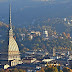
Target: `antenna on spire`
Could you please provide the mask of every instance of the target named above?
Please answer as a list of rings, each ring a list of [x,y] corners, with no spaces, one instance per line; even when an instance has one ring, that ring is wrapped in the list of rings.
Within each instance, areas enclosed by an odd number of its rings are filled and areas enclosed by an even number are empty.
[[[9,15],[10,13],[9,18],[9,26],[11,30],[12,28],[11,17],[11,2],[10,4],[9,8],[10,6],[10,10]]]

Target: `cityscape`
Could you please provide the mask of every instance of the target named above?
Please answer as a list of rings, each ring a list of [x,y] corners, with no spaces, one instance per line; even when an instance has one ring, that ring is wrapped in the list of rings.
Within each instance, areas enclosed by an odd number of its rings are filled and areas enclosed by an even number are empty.
[[[70,0],[69,1],[67,0],[60,1],[54,0],[34,0],[28,1],[30,0],[24,1],[20,1],[18,0],[18,3],[16,0],[14,1],[4,0],[0,0],[0,10],[1,8],[0,17],[0,72],[72,72],[72,12],[71,14],[72,10],[71,11],[72,5],[71,6],[72,1]],[[58,12],[55,6],[57,6],[60,8],[62,8],[63,11]],[[47,8],[50,13],[46,14]],[[70,10],[68,12],[64,12],[68,10],[66,9]],[[64,9],[65,5],[67,8]],[[56,13],[60,14],[58,15],[58,17]],[[2,10],[6,10],[6,12],[4,11]],[[69,6],[66,5],[70,4],[69,5]],[[54,10],[54,12],[51,11]],[[42,11],[45,10],[44,12]],[[24,7],[23,9],[23,5]],[[40,7],[40,11],[39,9]],[[62,9],[58,9],[60,10]],[[7,6],[9,7],[6,7]]]

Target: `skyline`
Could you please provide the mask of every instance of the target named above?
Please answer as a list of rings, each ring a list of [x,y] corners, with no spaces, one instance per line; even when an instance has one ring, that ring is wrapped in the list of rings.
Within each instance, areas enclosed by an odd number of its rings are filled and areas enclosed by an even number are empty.
[[[38,1],[32,0],[23,0],[19,1],[13,0],[15,1],[4,0],[0,0],[0,72],[4,71],[9,72],[45,72],[65,72],[69,70],[69,72],[72,72],[72,7],[71,0],[66,0],[61,1],[53,0],[36,0]]]

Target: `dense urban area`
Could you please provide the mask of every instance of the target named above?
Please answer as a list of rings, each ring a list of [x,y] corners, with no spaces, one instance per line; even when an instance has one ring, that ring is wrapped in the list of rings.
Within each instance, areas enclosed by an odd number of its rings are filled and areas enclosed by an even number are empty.
[[[9,67],[8,68],[4,70],[2,64],[1,67],[0,72],[72,72],[72,16],[68,16],[70,17],[60,18],[51,18],[43,17],[41,18],[33,19],[32,23],[33,24],[25,25],[21,28],[14,26],[13,27],[13,32],[14,38],[18,44],[20,52],[21,60],[22,60],[22,64],[19,64],[15,66]],[[0,22],[0,47],[0,51],[3,51],[1,50],[2,48],[4,49],[7,45],[7,40],[6,40],[8,36],[8,33],[9,25],[2,22]]]

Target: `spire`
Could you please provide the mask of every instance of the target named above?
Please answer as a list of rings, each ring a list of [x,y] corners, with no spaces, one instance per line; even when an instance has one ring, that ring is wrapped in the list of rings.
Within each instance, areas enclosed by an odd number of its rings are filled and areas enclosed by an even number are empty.
[[[10,10],[9,15],[10,13],[9,18],[9,26],[11,30],[12,28],[11,17],[11,3],[10,5]]]
[[[10,9],[9,12],[10,10],[9,15],[9,37],[13,37],[13,33],[11,20],[11,3],[9,7],[10,7]]]

